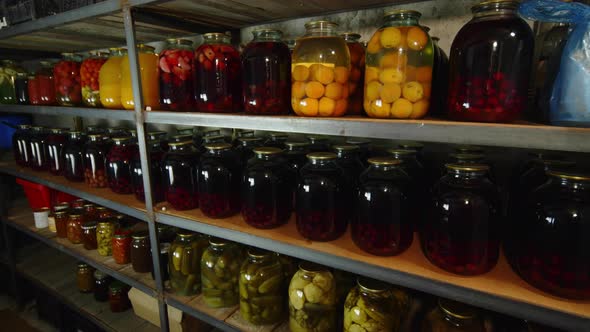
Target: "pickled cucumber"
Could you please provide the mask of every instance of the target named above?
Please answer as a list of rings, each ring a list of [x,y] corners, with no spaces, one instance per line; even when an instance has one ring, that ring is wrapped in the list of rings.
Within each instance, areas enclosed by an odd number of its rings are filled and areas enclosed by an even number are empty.
[[[397,330],[400,322],[400,317],[396,299],[388,286],[384,286],[379,282],[380,288],[372,289],[361,286],[361,280],[359,284],[350,291],[346,299],[344,307],[344,332],[355,332],[390,331]],[[376,281],[370,281],[374,287],[376,285]]]
[[[202,287],[205,303],[213,308],[228,307],[238,304],[239,300],[239,264],[242,260],[243,255],[240,247],[234,243],[224,242],[220,240],[215,240],[215,242],[210,242],[210,246],[204,252],[200,263],[201,275],[203,282]]]
[[[177,237],[169,248],[169,270],[172,289],[175,294],[187,296],[198,294],[201,290],[201,279],[200,262],[203,250],[204,244],[208,243],[207,239],[202,235],[191,233],[179,233]]]

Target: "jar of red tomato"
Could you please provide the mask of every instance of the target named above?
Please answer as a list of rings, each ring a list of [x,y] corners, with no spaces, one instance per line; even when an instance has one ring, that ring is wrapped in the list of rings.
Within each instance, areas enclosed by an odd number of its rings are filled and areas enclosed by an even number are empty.
[[[101,107],[102,105],[100,99],[99,75],[102,65],[107,61],[108,53],[90,52],[90,56],[83,61],[80,68],[81,88],[82,102],[83,100],[84,105],[91,107]]]
[[[109,187],[113,192],[120,194],[132,194],[131,179],[131,161],[134,155],[137,153],[138,147],[131,137],[113,137],[114,144],[110,150],[106,158],[106,170]]]
[[[350,53],[351,65],[350,74],[348,80],[348,90],[349,98],[347,114],[353,114],[358,115],[362,113],[363,109],[363,91],[364,83],[365,61],[365,49],[360,42],[361,35],[357,33],[349,32],[341,35],[345,40]]]
[[[198,207],[197,193],[197,182],[199,154],[193,144],[192,140],[189,136],[187,140],[169,143],[170,149],[165,155],[162,163],[164,190],[166,200],[175,210],[189,210]]]
[[[35,75],[29,77],[28,90],[29,100],[32,105],[52,105],[56,104],[55,83],[54,84],[53,64],[48,61],[40,61],[41,68],[36,71]]]
[[[75,106],[80,105],[82,101],[81,92],[80,61],[80,57],[72,53],[62,53],[63,59],[56,64],[53,69],[55,80],[55,91],[57,103],[63,106]]]
[[[239,53],[233,46],[229,44],[228,36],[222,33],[208,33],[203,35],[204,42],[195,52],[195,97],[197,110],[201,112],[212,112],[216,113],[235,112],[240,111],[242,103],[241,72],[241,66]]]
[[[194,76],[193,69],[194,53],[192,47],[192,41],[185,39],[168,39],[166,47],[159,55],[160,104],[162,109],[176,111],[191,111],[193,107],[194,97]]]
[[[117,264],[126,264],[130,263],[130,258],[131,238],[130,233],[121,231],[117,231],[112,239],[112,255],[114,259]]]

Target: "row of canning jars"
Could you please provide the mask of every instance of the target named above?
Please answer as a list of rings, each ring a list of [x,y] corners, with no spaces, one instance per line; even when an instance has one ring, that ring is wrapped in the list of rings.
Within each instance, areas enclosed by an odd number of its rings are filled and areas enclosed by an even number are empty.
[[[104,302],[108,301],[111,312],[117,313],[128,310],[131,306],[128,296],[129,286],[120,281],[114,279],[105,273],[99,270],[96,270],[87,264],[82,262],[77,263],[76,279],[76,283],[79,291],[83,293],[93,293],[96,301],[100,302]]]

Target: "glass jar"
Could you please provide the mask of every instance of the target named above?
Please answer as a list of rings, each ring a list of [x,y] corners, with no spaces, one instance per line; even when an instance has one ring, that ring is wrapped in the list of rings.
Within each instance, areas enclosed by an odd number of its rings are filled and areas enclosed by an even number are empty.
[[[309,143],[305,142],[291,141],[285,141],[285,151],[284,156],[287,161],[288,166],[295,172],[295,176],[297,177],[301,168],[307,163],[307,158],[306,156],[309,152]]]
[[[357,33],[348,32],[341,35],[346,42],[350,54],[351,64],[351,68],[348,83],[349,104],[348,105],[347,114],[351,114],[358,115],[362,114],[363,104],[363,94],[365,66],[365,48],[360,42],[361,35]]]
[[[102,256],[112,256],[112,239],[115,232],[115,228],[116,228],[114,223],[110,221],[105,221],[103,220],[98,223],[96,234],[96,240],[98,244],[98,253]]]
[[[484,324],[475,308],[464,304],[449,300],[443,299],[439,299],[437,307],[427,314],[421,325],[421,332],[485,332]]]
[[[92,221],[88,221],[83,223],[81,227],[82,229],[82,241],[83,245],[86,250],[96,250],[98,246],[97,243],[97,226],[96,222]]]
[[[360,152],[360,148],[355,145],[334,145],[332,148],[337,155],[337,159],[336,161],[337,165],[341,167],[344,172],[352,192],[352,188],[356,188],[359,178],[360,174],[364,171],[365,168],[359,157]]]
[[[54,77],[56,99],[58,104],[64,106],[76,106],[82,103],[81,91],[80,62],[80,57],[72,53],[62,53],[63,59],[56,64],[53,69]]]
[[[104,220],[108,220],[114,217],[113,211],[103,206],[99,206],[95,209],[97,210],[96,215],[97,213],[97,220],[100,221]]]
[[[289,327],[291,331],[304,332],[310,332],[315,331],[320,332],[337,331],[337,308],[336,283],[332,274],[329,270],[311,263],[305,262],[299,265],[299,269],[292,278],[288,289],[289,299]]]
[[[427,32],[419,23],[421,13],[411,10],[395,10],[385,13],[383,26],[372,36],[367,46],[365,76],[364,109],[368,116],[378,118],[416,119],[425,117],[429,111],[432,76],[433,72],[433,44]]]
[[[156,48],[140,43],[137,47],[137,57],[139,62],[143,104],[144,108],[153,110],[158,109],[160,105],[158,72],[159,74],[158,57],[154,52]],[[130,110],[134,110],[134,102],[130,68],[128,56],[126,53],[122,58],[120,67],[121,77],[120,83],[121,85],[121,103],[124,108]]]
[[[247,114],[276,115],[288,114],[290,106],[290,94],[289,85],[290,81],[291,59],[287,45],[282,40],[282,31],[273,29],[257,29],[252,32],[254,38],[244,49],[241,56],[244,79],[243,84],[244,110]]]
[[[447,105],[448,115],[451,119],[463,121],[496,122],[509,122],[519,119],[522,110],[527,107],[528,86],[530,78],[534,38],[529,25],[516,13],[520,2],[512,0],[483,2],[472,7],[473,17],[457,34],[451,47],[450,62],[449,92]]]
[[[359,138],[347,138],[345,142],[348,145],[354,145],[358,147],[359,148],[358,155],[359,158],[363,165],[368,166],[368,159],[370,158],[371,150],[370,145],[371,141],[367,139]]]
[[[165,48],[159,55],[159,74],[160,104],[163,110],[182,111],[192,111],[194,102],[194,72],[194,53],[192,47],[192,41],[185,39],[167,39],[167,44]]]
[[[47,142],[48,162],[49,172],[54,175],[63,175],[65,167],[63,157],[63,151],[65,146],[67,142],[67,136],[64,130],[58,128],[50,129],[49,135],[47,137]]]
[[[234,306],[239,303],[239,289],[240,266],[244,259],[242,250],[238,244],[221,239],[215,238],[209,239],[209,246],[203,253],[201,261],[201,276],[203,300],[210,308],[221,308]]]
[[[17,104],[15,89],[15,81],[17,73],[17,69],[13,60],[1,60],[0,65],[0,104]]]
[[[487,176],[489,169],[488,165],[473,165],[447,164],[447,174],[439,180],[432,190],[432,199],[429,209],[428,223],[424,223],[420,233],[422,249],[426,257],[435,265],[447,271],[462,275],[476,275],[485,273],[494,267],[497,262],[499,253],[499,234],[501,226],[501,211],[498,192]]]
[[[357,284],[348,294],[344,306],[344,332],[364,331],[394,331],[398,330],[402,317],[395,315],[399,312],[400,306],[397,301],[389,286],[382,282],[365,278],[357,278]]]
[[[63,150],[64,172],[64,177],[68,180],[74,182],[80,182],[84,181],[84,170],[83,157],[84,159],[83,146],[84,143],[82,133],[78,131],[70,131],[68,140],[65,145]]]
[[[430,114],[434,116],[440,117],[444,115],[446,107],[449,76],[449,60],[447,54],[438,46],[439,38],[437,37],[432,37],[434,49],[433,81]]]
[[[238,155],[242,165],[247,165],[248,161],[255,157],[253,149],[263,146],[263,139],[260,137],[243,137],[238,139],[238,145],[236,148],[236,152]]]
[[[175,210],[190,210],[198,207],[198,199],[197,184],[199,155],[191,140],[185,141],[169,143],[170,151],[166,153],[162,162],[164,190],[166,200]]]
[[[93,274],[94,274],[94,268],[83,262],[79,262],[77,265],[77,286],[79,291],[83,293],[89,293],[93,291],[95,282]]]
[[[327,152],[331,151],[331,143],[328,137],[313,135],[309,135],[308,134],[307,139],[309,142],[309,151],[312,152]]]
[[[299,39],[292,55],[292,83],[291,104],[294,112],[300,116],[341,116],[345,114],[348,108],[348,82],[351,68],[350,55],[346,42],[335,32],[339,24],[327,21],[313,21],[305,24],[306,34]]]
[[[195,50],[195,96],[197,110],[201,112],[212,112],[216,113],[237,112],[241,110],[242,102],[242,89],[240,56],[237,50],[229,43],[225,34],[221,33],[207,33],[203,35],[204,43]]]
[[[100,88],[100,72],[101,68],[107,60],[108,56],[108,53],[98,52],[90,52],[90,56],[83,61],[80,67],[81,89],[82,102],[85,106],[94,107],[101,107]]]
[[[29,165],[33,170],[38,171],[45,171],[49,169],[49,162],[47,144],[47,140],[48,132],[46,128],[37,126],[31,128],[30,134],[31,160]]]
[[[121,64],[123,57],[127,55],[127,49],[123,48],[110,48],[109,57],[105,63],[101,67],[99,73],[99,89],[100,101],[103,107],[114,109],[122,109],[121,96]]]
[[[249,162],[243,176],[241,196],[242,200],[241,214],[245,221],[250,225],[254,227],[263,229],[274,228],[287,223],[292,213],[295,184],[295,175],[289,168],[285,160],[282,156],[282,150],[270,147],[254,148],[255,158]]]
[[[132,234],[132,239],[130,253],[130,258],[132,266],[134,271],[141,273],[146,273],[152,271],[152,262],[149,236],[147,231],[139,231]]]
[[[57,211],[57,209],[54,213],[57,237],[62,238],[67,238],[68,223],[69,217],[68,210],[63,210]]]
[[[28,88],[29,80],[29,74],[24,71],[20,72],[20,71],[16,73],[16,77],[14,81],[15,89],[16,100],[18,104],[23,105],[28,105],[30,104]]]
[[[163,131],[151,131],[149,132],[148,133],[148,141],[156,141],[160,142],[161,150],[165,152],[169,151],[169,141],[167,137],[168,136],[167,132]]]
[[[117,280],[116,280],[109,284],[109,295],[108,297],[110,310],[115,313],[119,312],[123,312],[129,309],[131,305],[128,295],[129,287],[125,284]]]
[[[83,214],[79,214],[75,212],[69,214],[67,225],[67,239],[73,244],[78,244],[82,243],[82,224],[85,220]]]
[[[392,158],[381,157],[369,159],[370,166],[360,177],[360,182],[356,197],[356,213],[351,225],[351,233],[354,243],[364,251],[374,255],[383,256],[392,256],[404,252],[411,244],[413,239],[414,225],[410,212],[409,197],[410,178],[401,168],[401,162]]]
[[[97,269],[94,273],[95,284],[94,289],[94,299],[99,302],[104,302],[108,301],[109,291],[109,284],[114,281],[111,277]]]
[[[126,264],[130,263],[130,255],[131,239],[130,235],[126,232],[115,232],[112,238],[111,246],[112,248],[112,255],[114,259],[117,264]]]
[[[275,324],[281,322],[284,317],[285,304],[284,289],[284,275],[282,270],[282,266],[276,254],[271,252],[253,248],[248,251],[247,260],[241,265],[239,281],[240,311],[241,316],[248,322],[255,325],[266,325]]]
[[[129,194],[133,193],[131,182],[131,161],[134,155],[138,153],[138,147],[131,137],[118,137],[113,138],[114,144],[107,155],[106,160],[107,181],[111,190],[112,191],[119,194]]]
[[[97,207],[95,204],[91,203],[87,203],[83,205],[83,206],[85,217],[88,220],[96,220],[97,218]]]
[[[242,175],[239,160],[237,154],[231,149],[231,145],[227,143],[219,143],[215,144],[206,145],[207,153],[203,155],[199,164],[198,177],[198,192],[199,207],[202,213],[211,218],[225,218],[233,215],[240,211],[240,192],[235,188],[240,188]]]
[[[109,144],[106,137],[101,134],[92,134],[88,136],[88,141],[85,146],[84,159],[84,163],[85,167],[84,172],[84,178],[87,185],[94,188],[104,188],[108,186],[108,183],[106,173],[106,156],[109,150]]]
[[[590,214],[588,210],[590,203],[590,176],[560,171],[549,171],[547,174],[549,178],[547,182],[530,193],[519,208],[513,222],[519,223],[511,227],[510,237],[505,240],[510,243],[511,251],[507,253],[515,269],[525,281],[542,290],[559,297],[584,300],[590,299],[590,262],[587,241],[590,234]]]
[[[149,163],[150,169],[150,177],[152,201],[154,204],[165,201],[162,179],[162,161],[164,157],[164,153],[161,147],[161,142],[156,140],[147,141],[147,150],[150,161]],[[132,159],[130,168],[131,170],[131,178],[132,188],[136,199],[142,202],[145,202],[145,195],[143,183],[143,173],[142,171],[139,150],[137,150]]]
[[[41,68],[35,72],[34,77],[29,76],[28,91],[30,104],[35,105],[54,105],[57,103],[56,98],[53,68],[53,64],[48,61],[40,61]]]
[[[71,210],[83,209],[84,205],[87,204],[87,201],[83,199],[75,199],[75,200],[71,202]]]
[[[337,157],[334,153],[319,152],[307,154],[308,162],[301,170],[299,181],[296,192],[296,220],[297,230],[304,238],[315,241],[330,241],[340,237],[345,231],[351,214],[351,189],[341,168],[335,162]]]
[[[15,161],[18,166],[24,167],[28,166],[32,157],[32,153],[30,145],[31,126],[27,124],[18,125],[17,129],[12,137],[12,141],[13,153]]]
[[[170,280],[172,289],[175,294],[185,296],[191,296],[199,293],[201,289],[201,260],[204,250],[209,244],[206,236],[182,230],[177,233],[177,236],[169,248],[168,269],[170,276]]]
[[[280,149],[284,149],[285,147],[285,142],[288,140],[289,136],[287,133],[270,133],[263,146],[268,147],[275,147]]]

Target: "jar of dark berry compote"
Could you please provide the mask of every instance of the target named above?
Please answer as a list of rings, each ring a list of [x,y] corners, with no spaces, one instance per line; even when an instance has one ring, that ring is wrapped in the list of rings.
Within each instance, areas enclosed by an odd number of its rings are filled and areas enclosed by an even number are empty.
[[[295,185],[295,179],[294,174],[289,168],[285,160],[282,156],[282,150],[271,147],[254,148],[255,159],[249,162],[243,176],[241,196],[242,198],[242,206],[241,210],[244,220],[250,225],[256,228],[274,228],[287,223],[293,209],[293,201]]]
[[[241,182],[242,171],[238,156],[232,149],[231,145],[227,143],[217,143],[205,145],[207,152],[202,156],[199,166],[198,186],[199,194],[199,206],[203,214],[211,218],[224,218],[236,214],[240,209],[240,195],[239,190]]]
[[[415,225],[419,226],[422,222],[424,218],[424,205],[427,200],[429,187],[429,183],[425,169],[421,162],[417,158],[417,151],[408,149],[389,149],[388,152],[391,157],[401,161],[400,167],[408,174],[411,180],[411,185],[409,191],[409,201]]]
[[[47,146],[49,169],[50,173],[54,175],[63,175],[64,169],[63,150],[67,141],[67,136],[63,129],[56,128],[51,130],[47,138]]]
[[[487,175],[490,168],[486,165],[472,165],[446,164],[447,174],[441,178],[432,190],[432,199],[429,208],[429,221],[424,223],[420,231],[421,246],[426,257],[435,265],[450,272],[463,275],[476,275],[485,273],[494,267],[497,262],[499,254],[499,234],[501,226],[501,211],[498,191]]]
[[[45,171],[49,169],[49,165],[47,143],[48,129],[41,127],[37,126],[32,128],[30,136],[30,146],[32,154],[32,157],[30,165],[31,168],[36,171]]]
[[[351,214],[351,192],[344,173],[336,163],[337,155],[329,152],[318,152],[307,154],[308,162],[301,170],[296,191],[296,223],[298,232],[305,238],[315,241],[330,241],[338,238],[345,232]]]
[[[194,54],[192,46],[192,41],[185,39],[175,39],[167,39],[167,44],[165,48],[159,55],[160,105],[162,109],[176,111],[191,111],[193,108],[194,94],[194,75],[193,71],[194,61]]]
[[[194,95],[196,103],[197,110],[201,112],[209,112],[218,113],[237,112],[241,110],[242,100],[241,65],[239,53],[228,41],[227,35],[220,33],[207,33],[203,35],[204,43],[195,50],[195,91]]]
[[[68,140],[63,150],[64,170],[64,177],[70,181],[75,182],[80,182],[84,181],[84,138],[82,133],[78,131],[70,131]]]
[[[150,131],[147,136],[148,140],[149,141],[153,141],[155,140],[159,142],[161,147],[162,151],[167,152],[169,149],[169,141],[167,137],[168,134],[164,131]]]
[[[414,224],[411,214],[411,207],[409,203],[409,195],[410,177],[401,169],[401,161],[390,157],[369,158],[369,168],[361,174],[359,186],[356,195],[356,212],[351,224],[351,232],[354,243],[364,251],[374,255],[385,256],[391,256],[399,254],[406,250],[411,245],[413,238]]]
[[[295,141],[286,141],[284,145],[286,146],[284,156],[287,160],[288,166],[298,175],[300,170],[307,162],[307,157],[306,157],[309,152],[309,143],[305,142]]]
[[[12,142],[14,158],[17,165],[23,167],[27,167],[32,157],[31,155],[30,140],[31,126],[26,124],[19,125],[12,137]]]
[[[359,147],[359,158],[363,164],[364,166],[368,166],[368,160],[370,157],[371,150],[370,149],[370,145],[371,141],[367,139],[361,138],[347,138],[345,142],[345,144],[350,145],[354,145]]]
[[[170,149],[164,156],[162,163],[162,175],[164,187],[165,200],[176,210],[190,210],[198,207],[198,203],[197,180],[198,172],[199,154],[193,144],[192,140],[189,136],[187,140],[176,142],[173,141],[169,143]]]
[[[520,2],[511,0],[483,2],[472,7],[474,17],[456,35],[451,48],[449,70],[450,75],[449,80],[448,115],[451,119],[463,121],[496,122],[510,122],[516,120],[527,106],[527,92],[530,76],[534,38],[529,25],[516,14]]]
[[[288,139],[288,134],[286,133],[270,133],[264,144],[264,146],[269,147],[274,147],[278,148],[283,149],[285,148],[284,144]]]
[[[150,172],[149,177],[150,177],[152,200],[154,204],[165,201],[162,177],[162,161],[164,156],[164,152],[161,147],[161,142],[157,140],[152,140],[147,142],[147,150],[150,162],[149,163]],[[137,150],[134,155],[131,162],[131,179],[133,191],[136,199],[142,202],[145,202],[145,194],[143,180],[143,175],[139,150]]]
[[[236,151],[241,161],[242,165],[246,166],[249,160],[255,157],[253,149],[263,146],[263,139],[260,137],[243,137],[238,139],[238,146],[236,147]]]
[[[331,144],[329,138],[321,136],[312,135],[308,135],[307,138],[310,144],[309,149],[312,152],[327,152],[331,151]]]
[[[360,174],[365,170],[365,168],[360,159],[360,148],[355,145],[335,145],[332,147],[337,156],[337,160],[336,162],[344,171],[348,181],[351,188],[355,188],[358,182]]]
[[[138,146],[131,137],[113,137],[114,144],[107,155],[106,162],[107,179],[109,187],[113,192],[120,194],[129,194],[133,193],[131,182],[131,162],[134,155],[138,153]]]
[[[84,163],[85,167],[84,174],[84,178],[87,185],[94,188],[106,188],[108,184],[106,172],[106,157],[110,148],[110,144],[108,141],[108,137],[101,134],[90,134],[84,150]]]
[[[522,227],[514,228],[507,242],[511,242],[512,251],[510,259],[514,267],[523,279],[539,289],[560,297],[586,300],[590,299],[590,252],[588,242],[590,235],[590,176],[564,172],[548,172],[549,180],[530,194],[520,210],[518,221]]]
[[[282,31],[273,29],[257,29],[252,32],[254,38],[244,49],[241,56],[244,79],[243,83],[244,111],[248,114],[277,115],[288,114],[291,108],[290,99],[291,94],[290,83],[291,59],[288,47],[282,40]]]

